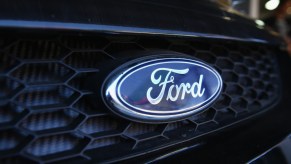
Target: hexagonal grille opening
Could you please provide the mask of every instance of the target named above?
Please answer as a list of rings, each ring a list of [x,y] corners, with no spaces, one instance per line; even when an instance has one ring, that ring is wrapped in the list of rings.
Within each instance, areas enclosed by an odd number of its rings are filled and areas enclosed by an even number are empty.
[[[23,34],[23,38],[8,39],[9,35],[5,37],[0,36],[0,47],[9,46],[0,52],[0,161],[19,161],[55,162],[64,161],[71,162],[77,159],[82,162],[116,159],[154,149],[161,146],[172,144],[204,134],[233,123],[266,109],[270,104],[274,103],[279,95],[279,78],[275,53],[272,47],[260,44],[251,44],[237,42],[203,41],[197,39],[183,38],[108,35],[71,35],[61,34],[57,37],[45,35],[39,37],[32,34]],[[126,56],[127,52],[153,50],[155,49],[180,52],[190,55],[211,65],[221,74],[224,84],[222,93],[216,102],[204,112],[184,120],[166,124],[156,124],[136,123],[113,115],[106,107],[93,103],[95,94],[87,85],[87,80],[92,76],[102,76],[103,69],[100,65]]]

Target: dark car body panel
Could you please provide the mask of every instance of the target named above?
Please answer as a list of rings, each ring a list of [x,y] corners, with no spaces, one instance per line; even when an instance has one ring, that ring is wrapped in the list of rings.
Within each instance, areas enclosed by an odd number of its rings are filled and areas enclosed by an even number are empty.
[[[20,31],[24,29],[49,31],[53,30],[75,32],[91,32],[117,34],[169,35],[180,37],[197,37],[203,39],[218,39],[260,43],[270,46],[277,47],[278,51],[282,43],[282,40],[264,29],[258,27],[253,20],[243,18],[232,12],[228,12],[229,9],[208,1],[192,1],[188,0],[182,2],[177,0],[165,1],[141,1],[137,0],[115,1],[110,0],[106,1],[95,1],[91,0],[77,1],[30,1],[30,2],[19,0],[14,1],[4,0],[0,6],[0,27],[4,30],[16,29]],[[193,140],[163,149],[136,155],[129,158],[125,158],[123,162],[166,162],[195,161],[195,163],[210,163],[224,162],[235,163],[246,162],[262,153],[277,144],[291,132],[291,104],[289,96],[291,92],[291,80],[290,76],[291,62],[287,53],[276,54],[280,65],[280,71],[282,79],[282,96],[279,103],[275,107],[268,111],[251,119],[245,120],[239,124],[226,128],[223,132],[218,131]]]
[[[116,1],[95,1],[91,0],[79,1],[38,1],[37,3],[18,0],[13,2],[6,0],[1,2],[0,11],[0,26],[5,27],[59,29],[63,29],[91,31],[114,32],[119,33],[156,34],[183,36],[215,38],[230,39],[253,42],[272,43],[277,43],[281,42],[278,38],[274,37],[265,31],[257,27],[254,21],[239,16],[234,13],[227,12],[228,8],[219,7],[212,2],[206,1],[183,1],[183,3],[177,0],[169,1],[140,1],[136,0]]]

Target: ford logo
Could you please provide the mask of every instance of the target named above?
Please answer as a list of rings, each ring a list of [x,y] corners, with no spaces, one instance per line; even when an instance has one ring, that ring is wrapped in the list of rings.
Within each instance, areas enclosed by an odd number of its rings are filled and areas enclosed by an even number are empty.
[[[107,77],[103,86],[103,99],[105,103],[114,113],[131,120],[139,122],[156,123],[170,122],[184,119],[207,109],[218,97],[222,89],[222,80],[218,72],[210,66],[200,61],[186,57],[177,58],[169,57],[160,57],[158,58],[148,57],[126,63],[114,71]]]

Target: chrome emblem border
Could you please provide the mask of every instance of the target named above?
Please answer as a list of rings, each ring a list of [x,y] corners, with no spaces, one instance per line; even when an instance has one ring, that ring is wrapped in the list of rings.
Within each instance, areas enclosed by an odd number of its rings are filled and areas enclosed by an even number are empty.
[[[166,57],[161,57],[158,59],[154,57],[146,57],[141,59],[128,62],[123,65],[122,68],[118,68],[111,73],[106,79],[102,86],[103,100],[110,110],[116,114],[125,118],[138,122],[157,123],[171,122],[181,120],[203,111],[207,109],[219,96],[221,92],[223,83],[221,77],[217,71],[210,66],[198,60],[190,58],[178,57],[180,58]],[[154,104],[147,104],[146,109],[134,105],[127,102],[121,92],[121,88],[123,84],[127,79],[129,77],[138,72],[150,67],[154,67],[158,65],[167,64],[186,64],[205,69],[214,75],[217,81],[215,93],[202,102],[198,104],[194,104],[189,107],[185,108],[181,108],[177,107],[177,109],[165,111],[166,110],[159,111],[147,107]],[[137,93],[142,91],[139,90]]]

